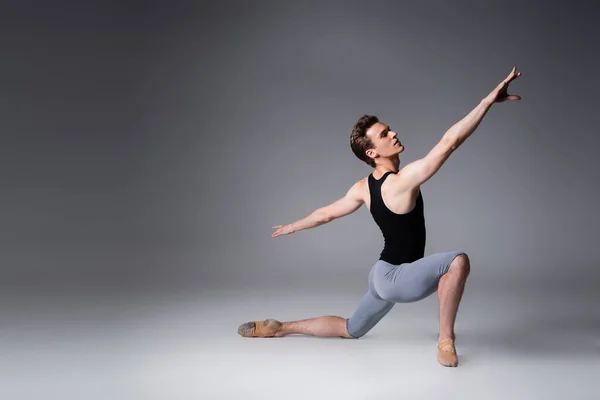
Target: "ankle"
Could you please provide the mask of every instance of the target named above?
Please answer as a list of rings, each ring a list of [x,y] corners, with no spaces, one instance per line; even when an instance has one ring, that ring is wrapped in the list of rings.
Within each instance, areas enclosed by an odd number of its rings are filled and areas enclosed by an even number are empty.
[[[455,335],[453,334],[440,334],[438,338],[438,342],[442,342],[448,340],[456,341],[455,340]]]
[[[277,331],[276,336],[285,336],[289,334],[293,333],[293,327],[291,322],[282,322],[282,324],[279,330]]]

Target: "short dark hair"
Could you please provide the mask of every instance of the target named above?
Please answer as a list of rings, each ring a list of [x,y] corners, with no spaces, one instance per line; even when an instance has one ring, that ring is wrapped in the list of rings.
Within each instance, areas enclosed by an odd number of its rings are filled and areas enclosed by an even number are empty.
[[[374,147],[373,142],[366,135],[367,130],[380,120],[374,115],[363,115],[354,126],[352,132],[350,140],[351,148],[355,155],[361,160],[365,162],[372,167],[376,166],[374,159],[366,155],[366,150]]]

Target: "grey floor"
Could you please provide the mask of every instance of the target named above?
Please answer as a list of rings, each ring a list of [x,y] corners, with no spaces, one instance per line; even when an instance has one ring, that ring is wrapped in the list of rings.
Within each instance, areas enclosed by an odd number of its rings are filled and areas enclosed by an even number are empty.
[[[19,312],[14,312],[16,296],[3,302],[0,371],[0,399],[60,398],[65,399],[255,399],[274,398],[297,399],[501,399],[597,399],[597,385],[600,374],[600,343],[597,296],[592,284],[575,289],[563,286],[525,284],[484,288],[475,281],[465,294],[457,323],[457,346],[460,356],[459,368],[444,368],[436,363],[437,298],[433,296],[418,303],[397,305],[369,334],[358,340],[301,336],[269,339],[248,339],[237,336],[237,326],[245,321],[270,317],[285,320],[324,315],[349,315],[362,294],[360,286],[330,289],[325,283],[275,289],[226,290],[218,287],[175,295],[157,292],[126,296],[46,296],[39,294],[21,300]]]

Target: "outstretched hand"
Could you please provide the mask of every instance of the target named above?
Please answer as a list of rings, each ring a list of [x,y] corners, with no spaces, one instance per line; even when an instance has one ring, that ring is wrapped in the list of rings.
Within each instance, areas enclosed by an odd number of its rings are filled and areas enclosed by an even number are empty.
[[[277,230],[271,234],[273,238],[283,235],[291,234],[295,232],[292,228],[290,223],[289,225],[281,225],[273,226],[272,228]]]
[[[516,66],[514,66],[508,76],[488,95],[487,99],[489,100],[490,104],[513,100],[520,100],[522,96],[516,95],[511,95],[507,93],[508,86],[512,81],[521,76],[521,72],[516,72]]]

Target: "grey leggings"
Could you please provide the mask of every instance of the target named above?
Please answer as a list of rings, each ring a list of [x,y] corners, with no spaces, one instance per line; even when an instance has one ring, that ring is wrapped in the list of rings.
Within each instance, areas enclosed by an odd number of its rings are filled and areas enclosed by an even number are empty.
[[[395,265],[386,262],[382,260],[378,260],[371,270],[369,276],[369,289],[360,302],[355,312],[346,322],[346,327],[349,335],[355,338],[363,336],[370,330],[391,310],[395,303],[404,303],[415,302],[425,298],[436,292],[439,280],[448,270],[452,261],[459,255],[464,253],[460,251],[436,253],[410,263]]]

